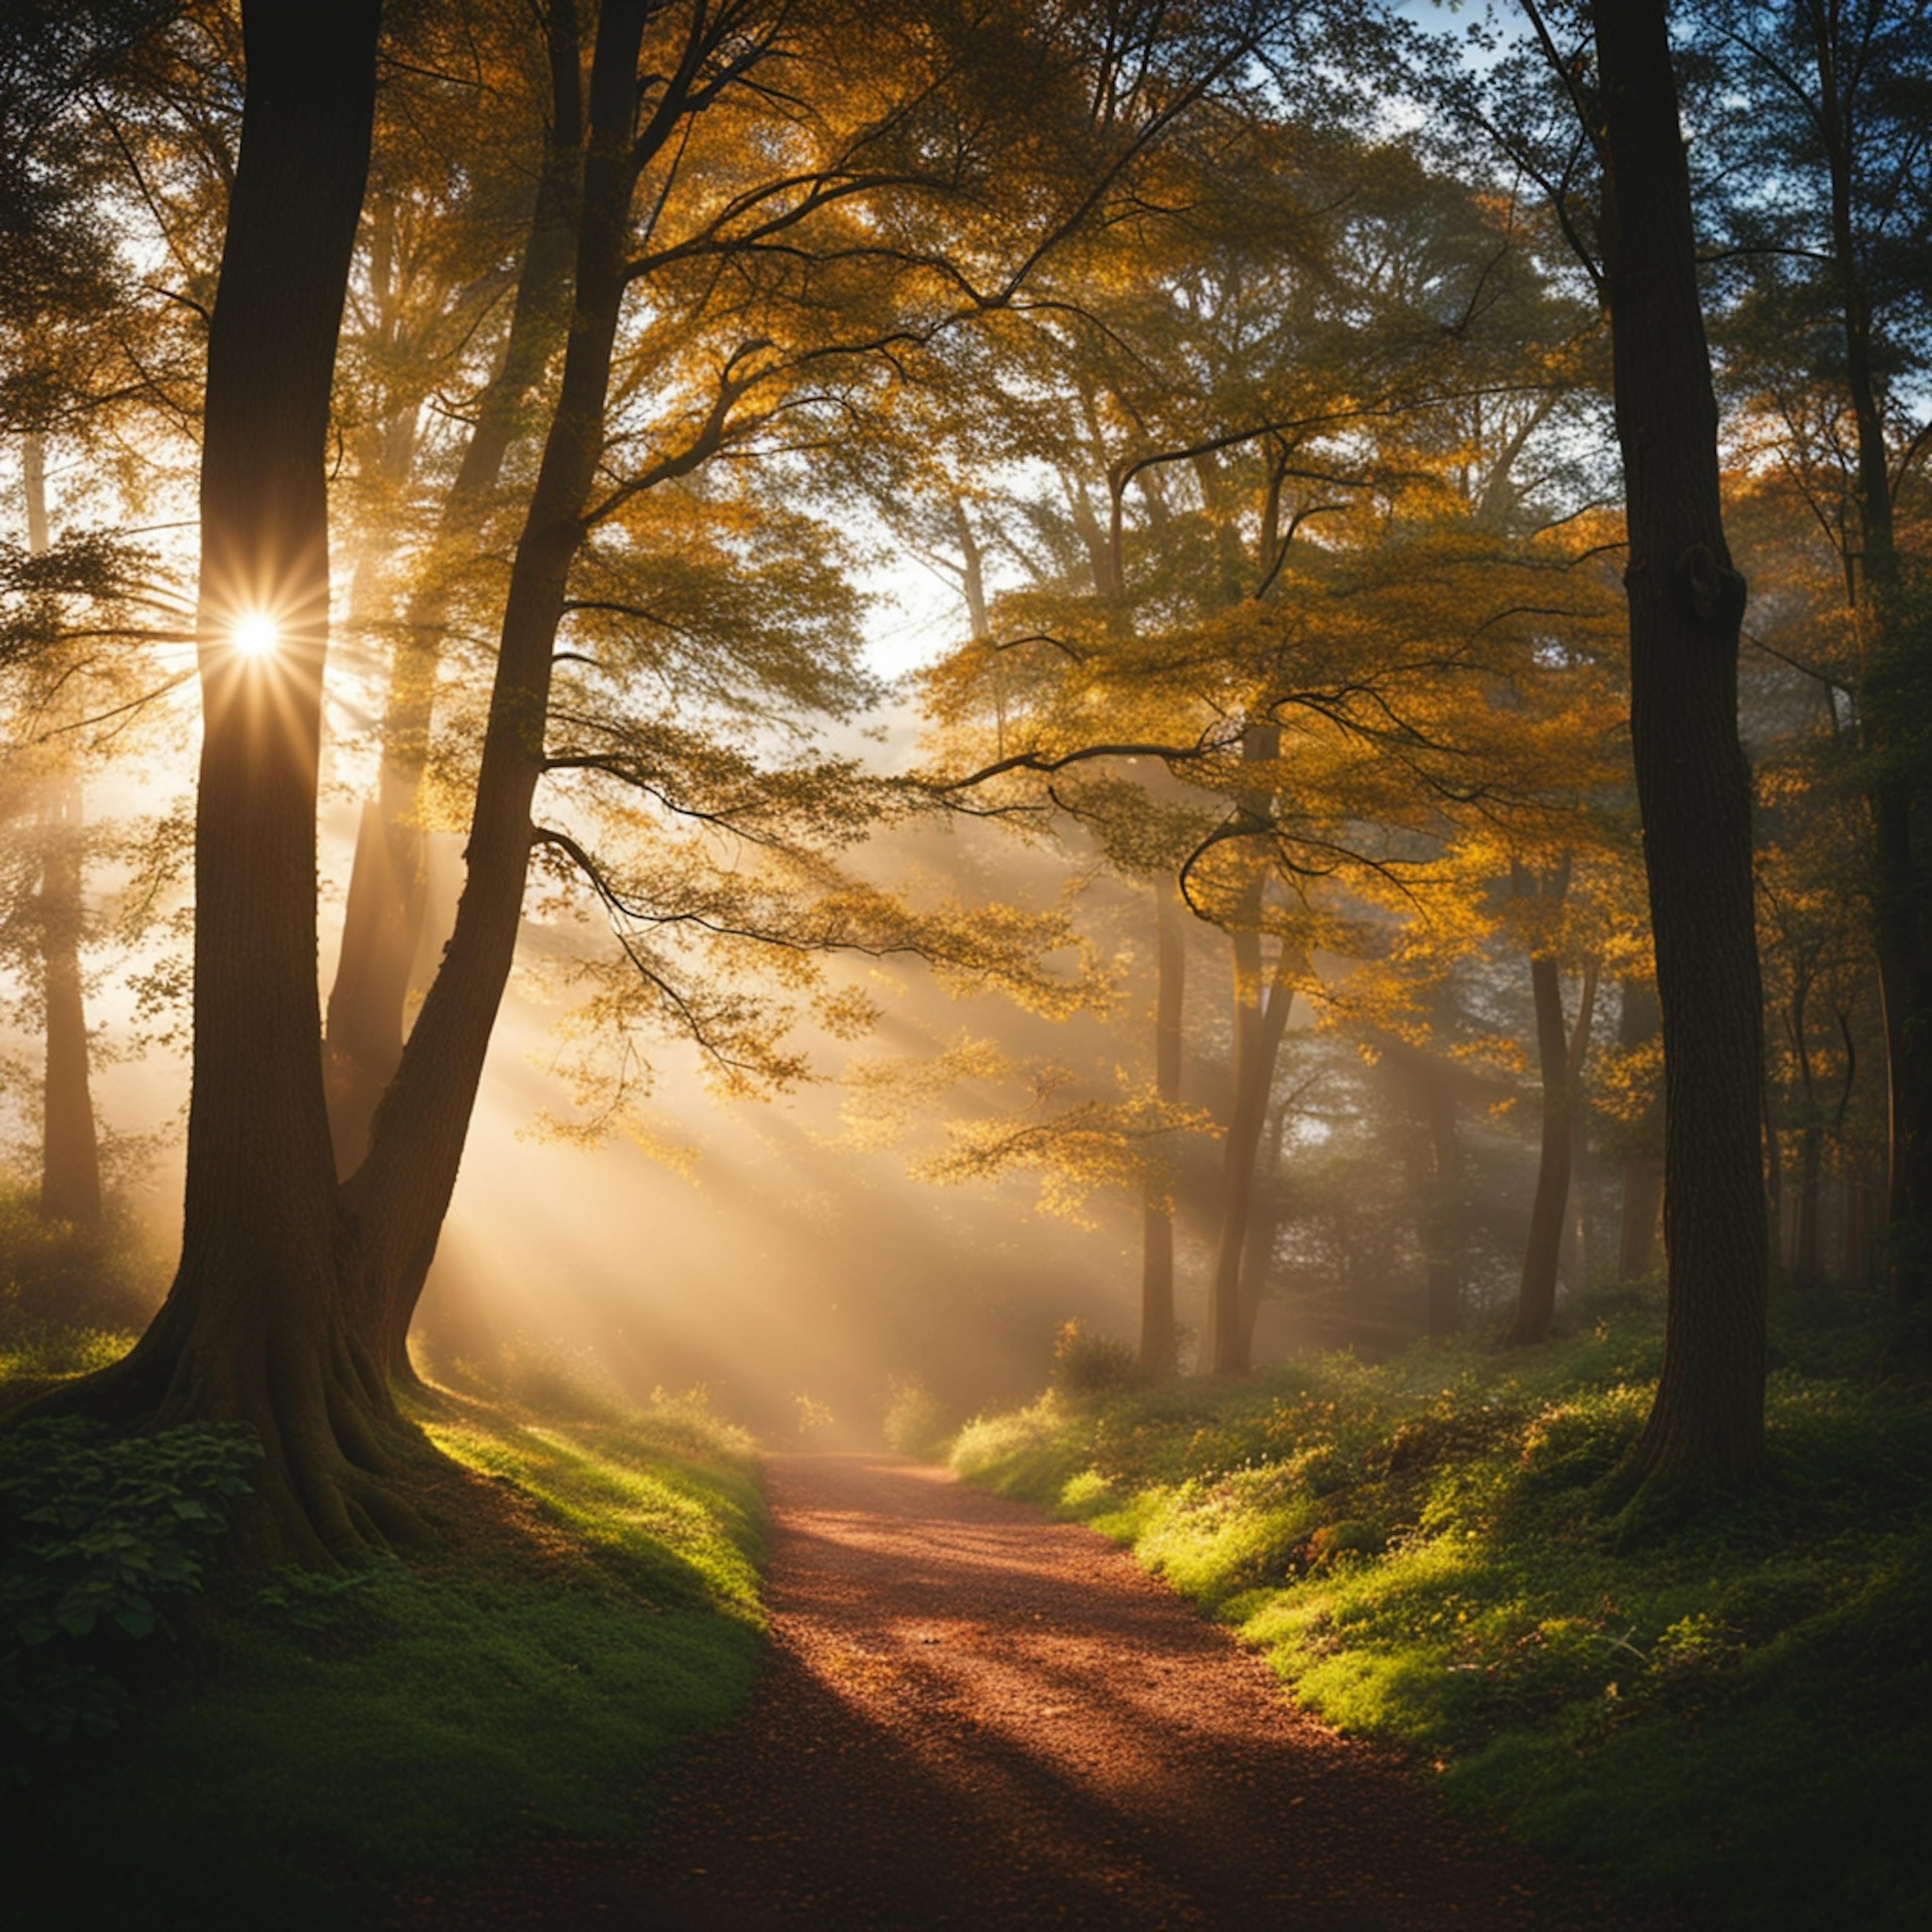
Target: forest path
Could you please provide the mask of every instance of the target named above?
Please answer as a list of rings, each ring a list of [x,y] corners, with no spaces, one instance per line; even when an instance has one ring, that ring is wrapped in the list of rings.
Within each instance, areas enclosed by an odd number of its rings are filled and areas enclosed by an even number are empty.
[[[768,1588],[774,1640],[747,1710],[668,1777],[652,1840],[640,1855],[552,1846],[439,1898],[440,1912],[405,1922],[507,1928],[596,1925],[752,1932],[764,1928],[1322,1928],[1322,1932],[1630,1926],[1640,1922],[1504,1838],[1450,1820],[1431,1794],[1385,1756],[1345,1741],[1285,1700],[1268,1669],[1098,1534],[958,1484],[943,1472],[867,1456],[785,1454],[766,1460],[774,1538]]]

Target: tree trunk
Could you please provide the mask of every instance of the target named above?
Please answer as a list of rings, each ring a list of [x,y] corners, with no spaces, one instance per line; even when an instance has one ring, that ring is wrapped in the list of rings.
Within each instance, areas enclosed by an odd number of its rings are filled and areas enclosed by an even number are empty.
[[[391,1377],[411,1377],[406,1338],[457,1178],[467,1127],[520,928],[533,829],[530,809],[544,760],[544,731],[555,640],[563,616],[568,572],[584,536],[583,518],[601,456],[610,362],[625,291],[632,196],[644,154],[634,134],[638,97],[638,57],[649,0],[613,0],[601,10],[590,88],[590,136],[584,172],[574,302],[560,392],[512,571],[466,850],[467,874],[451,941],[371,1126],[368,1154],[343,1190],[358,1228],[377,1298],[370,1342]],[[674,83],[652,116],[668,136],[686,98]],[[712,24],[694,15],[693,50]]]
[[[1932,1295],[1932,918],[1922,878],[1928,801],[1922,731],[1927,687],[1924,651],[1907,609],[1897,539],[1891,454],[1887,444],[1867,269],[1860,256],[1852,202],[1856,164],[1855,113],[1848,113],[1838,74],[1837,10],[1814,6],[1802,10],[1811,28],[1818,86],[1816,119],[1832,184],[1832,260],[1838,282],[1846,389],[1855,430],[1857,567],[1850,577],[1862,622],[1861,726],[1874,773],[1867,792],[1874,852],[1873,915],[1886,1052],[1888,1258],[1894,1297],[1908,1303]]]
[[[1435,1338],[1458,1333],[1462,1325],[1461,1292],[1464,1262],[1465,1226],[1462,1197],[1462,1156],[1454,1087],[1448,1070],[1432,1057],[1421,1067],[1425,1105],[1432,1148],[1432,1168],[1424,1216],[1427,1333]]]
[[[1532,959],[1532,977],[1541,1088],[1541,1130],[1538,1178],[1521,1274],[1516,1313],[1507,1344],[1512,1347],[1532,1345],[1546,1338],[1553,1318],[1558,1258],[1570,1171],[1572,1146],[1566,1040],[1558,963],[1553,957],[1540,954]]]
[[[97,1130],[90,1090],[89,1055],[80,952],[83,918],[82,797],[80,782],[71,776],[52,780],[40,818],[44,853],[38,912],[42,952],[46,1028],[42,1177],[38,1208],[40,1219],[94,1228],[101,1222],[102,1199]]]
[[[475,541],[478,524],[522,422],[524,406],[566,331],[583,131],[576,8],[571,0],[554,0],[545,11],[554,99],[550,128],[502,363],[482,397],[468,443],[442,510],[436,538],[406,609],[400,638],[392,658],[377,796],[364,802],[347,896],[340,959],[327,1010],[327,1075],[332,1132],[338,1172],[346,1176],[364,1157],[375,1108],[401,1060],[406,1008],[426,903],[422,786],[453,572]]]
[[[1844,1198],[1840,1262],[1841,1276],[1851,1287],[1863,1290],[1870,1286],[1871,1269],[1868,1192],[1864,1182],[1855,1174],[1847,1174],[1844,1180]]]
[[[1229,935],[1234,960],[1235,1033],[1235,1091],[1225,1143],[1221,1209],[1214,1264],[1204,1363],[1210,1373],[1220,1376],[1245,1375],[1249,1367],[1246,1333],[1240,1306],[1242,1260],[1251,1221],[1256,1158],[1263,1136],[1279,1047],[1294,995],[1291,956],[1284,944],[1272,973],[1263,980],[1261,934],[1254,931],[1237,931]]]
[[[102,1208],[98,1137],[91,1095],[89,1058],[80,950],[84,923],[83,794],[80,779],[70,772],[55,771],[44,780],[38,821],[43,860],[37,910],[41,958],[45,1034],[41,1185],[37,1208],[40,1220],[98,1227]],[[26,436],[22,454],[29,554],[40,554],[49,548],[50,536],[46,500],[44,439],[37,433]]]
[[[1822,1185],[1824,1122],[1809,1046],[1809,976],[1801,970],[1795,981],[1790,1008],[1789,1022],[1798,1076],[1801,1115],[1798,1153],[1798,1189],[1790,1259],[1794,1272],[1803,1280],[1814,1280],[1821,1270],[1820,1200]]]
[[[266,1451],[260,1494],[280,1547],[306,1560],[355,1558],[374,1539],[409,1534],[417,1526],[383,1476],[404,1439],[380,1367],[358,1341],[367,1326],[354,1243],[337,1198],[318,1047],[315,820],[322,683],[329,631],[326,469],[334,352],[368,158],[375,86],[376,0],[298,9],[248,0],[242,16],[247,79],[240,150],[209,335],[201,490],[202,552],[196,632],[204,718],[196,839],[195,1033],[182,1262],[166,1304],[127,1360],[79,1393],[82,1401],[160,1424],[193,1415],[249,1423]],[[236,648],[236,625],[252,614],[273,620],[278,644],[260,657]]]
[[[1559,1262],[1560,1278],[1573,1294],[1581,1294],[1588,1288],[1592,1257],[1588,1201],[1589,1150],[1587,1132],[1587,1106],[1580,1082],[1573,1081],[1570,1099],[1571,1156],[1567,1213]]]
[[[1160,1380],[1172,1377],[1178,1366],[1174,1261],[1174,1210],[1171,1178],[1148,1183],[1143,1210],[1143,1273],[1139,1363],[1145,1373]],[[1154,884],[1156,923],[1156,1087],[1160,1101],[1172,1106],[1180,1096],[1183,1040],[1183,1011],[1186,958],[1180,904],[1172,882],[1163,877]]]
[[[1655,1264],[1657,1235],[1663,1196],[1664,1171],[1660,1152],[1628,1152],[1622,1164],[1618,1278],[1628,1282],[1648,1276]],[[1642,1046],[1656,1036],[1658,1024],[1657,1000],[1650,988],[1628,979],[1622,982],[1618,1044],[1627,1050]]]
[[[1240,1290],[1240,1310],[1242,1358],[1246,1364],[1252,1362],[1253,1340],[1260,1307],[1266,1298],[1273,1269],[1274,1250],[1282,1220],[1283,1192],[1280,1180],[1280,1163],[1288,1114],[1286,1106],[1274,1109],[1271,1126],[1264,1130],[1265,1153],[1258,1159],[1259,1174],[1250,1226],[1244,1245]]]
[[[1664,1360],[1657,1400],[1624,1473],[1628,1484],[1681,1492],[1728,1487],[1756,1480],[1762,1468],[1767,1256],[1762,1186],[1762,1004],[1754,917],[1750,776],[1736,730],[1736,663],[1746,586],[1731,564],[1721,521],[1715,405],[1698,295],[1689,184],[1663,0],[1592,0],[1604,120],[1605,270],[1612,330],[1616,406],[1628,508],[1633,746],[1645,848],[1666,1058],[1665,1235],[1670,1286]]]

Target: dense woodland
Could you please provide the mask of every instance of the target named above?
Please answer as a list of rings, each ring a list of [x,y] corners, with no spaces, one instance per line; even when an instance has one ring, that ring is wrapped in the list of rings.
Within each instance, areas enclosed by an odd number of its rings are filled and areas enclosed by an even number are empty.
[[[1915,0],[1384,8],[1362,0],[389,0],[301,8],[192,0],[16,0],[0,30],[0,431],[11,489],[0,548],[0,908],[26,1220],[114,1238],[116,1193],[153,1154],[94,1102],[101,1056],[184,1055],[190,1084],[178,1262],[130,1352],[39,1394],[32,1414],[136,1432],[241,1424],[263,1452],[248,1505],[262,1549],[325,1570],[437,1540],[411,1339],[512,974],[560,988],[556,1132],[650,1136],[658,1070],[694,1064],[726,1107],[835,1095],[850,1149],[891,1144],[931,1184],[1132,1222],[1139,1378],[1246,1376],[1274,1323],[1375,1354],[1464,1330],[1520,1351],[1606,1283],[1661,1281],[1666,1323],[1656,1391],[1606,1491],[1612,1512],[1748,1496],[1765,1478],[1768,1301],[1774,1282],[1875,1316],[1884,1366],[1918,1362],[1932,1280],[1932,20]],[[352,865],[318,887],[318,811],[351,788],[360,802]],[[913,669],[881,650],[904,597],[933,612]]]

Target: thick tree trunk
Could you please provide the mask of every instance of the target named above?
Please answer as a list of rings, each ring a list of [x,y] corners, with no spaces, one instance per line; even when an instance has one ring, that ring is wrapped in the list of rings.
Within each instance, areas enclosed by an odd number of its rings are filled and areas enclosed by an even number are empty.
[[[584,174],[574,302],[561,388],[512,573],[466,853],[467,874],[451,942],[374,1120],[368,1156],[344,1187],[379,1299],[370,1343],[391,1376],[409,1376],[406,1336],[457,1178],[469,1121],[520,928],[532,831],[531,805],[544,766],[545,721],[555,642],[599,457],[612,354],[624,294],[632,197],[640,162],[633,134],[638,98],[638,58],[648,0],[612,0],[601,11],[590,83],[589,142]],[[656,118],[668,129],[677,116],[661,103]]]
[[[91,1096],[89,1058],[80,950],[84,923],[83,794],[79,778],[56,770],[43,782],[38,828],[43,851],[37,912],[40,948],[45,1031],[41,1184],[37,1206],[40,1218],[92,1228],[100,1224],[102,1205],[97,1129]],[[22,470],[29,553],[38,555],[47,550],[51,538],[46,494],[44,439],[36,433],[24,439]]]
[[[364,1158],[375,1108],[402,1057],[405,1013],[426,902],[422,784],[454,572],[475,533],[522,422],[524,406],[566,332],[583,134],[576,9],[569,0],[556,0],[545,11],[554,99],[546,147],[502,363],[482,397],[468,443],[442,508],[436,539],[405,610],[400,640],[394,653],[382,730],[382,758],[377,795],[364,803],[347,897],[339,964],[328,1005],[326,1052],[331,1126],[338,1171],[346,1176]]]
[[[322,682],[329,629],[326,465],[335,347],[370,148],[378,10],[375,0],[300,9],[250,0],[243,10],[247,84],[240,150],[209,339],[201,494],[202,546],[197,626],[204,723],[196,842],[195,1032],[182,1260],[166,1302],[133,1354],[82,1399],[158,1422],[200,1415],[251,1424],[267,1452],[261,1496],[282,1548],[304,1558],[353,1558],[374,1538],[408,1534],[416,1526],[383,1475],[403,1438],[378,1365],[358,1341],[367,1325],[355,1246],[338,1205],[318,1052],[315,819]],[[259,657],[237,647],[236,624],[251,615],[273,620],[276,646]]]
[[[1143,1208],[1143,1271],[1139,1361],[1144,1372],[1160,1380],[1172,1377],[1178,1364],[1174,1290],[1174,1213],[1171,1178],[1149,1182]],[[1163,877],[1154,886],[1156,923],[1156,1085],[1158,1097],[1169,1106],[1178,1100],[1180,1090],[1186,946],[1179,899],[1172,883]]]
[[[1670,1283],[1664,1356],[1657,1400],[1624,1474],[1629,1483],[1671,1491],[1727,1487],[1754,1480],[1762,1468],[1767,1256],[1762,1186],[1762,1004],[1754,915],[1750,777],[1736,730],[1736,661],[1746,586],[1730,560],[1720,514],[1715,405],[1699,300],[1688,178],[1663,0],[1592,0],[1604,121],[1605,266],[1612,328],[1616,412],[1628,510],[1633,746],[1644,838],[1666,1060],[1665,1238]]]

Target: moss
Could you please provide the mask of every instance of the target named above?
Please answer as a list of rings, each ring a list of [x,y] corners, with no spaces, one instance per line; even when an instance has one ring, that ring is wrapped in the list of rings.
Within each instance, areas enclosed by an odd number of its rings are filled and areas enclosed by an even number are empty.
[[[735,1712],[749,1689],[758,1649],[763,1512],[746,1439],[687,1405],[562,1420],[498,1401],[444,1393],[419,1418],[453,1464],[428,1499],[442,1534],[433,1558],[413,1568],[390,1563],[350,1584],[236,1571],[223,1580],[178,1670],[142,1697],[118,1738],[24,1796],[14,1814],[42,1890],[37,1925],[143,1927],[209,1922],[326,1928],[364,1922],[409,1876],[454,1868],[518,1834],[625,1839],[639,1830],[652,1777],[680,1748]]]

